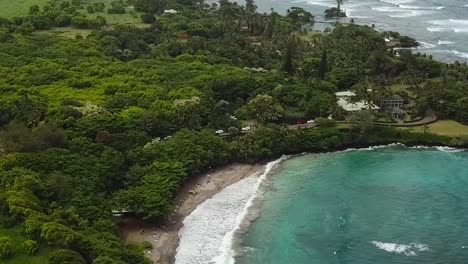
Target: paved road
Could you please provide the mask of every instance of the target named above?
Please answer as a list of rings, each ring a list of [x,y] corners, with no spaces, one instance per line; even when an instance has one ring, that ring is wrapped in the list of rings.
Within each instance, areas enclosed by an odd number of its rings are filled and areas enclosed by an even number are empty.
[[[316,123],[305,123],[307,124],[303,124],[287,125],[288,129],[292,130],[301,129],[306,129],[316,127]]]

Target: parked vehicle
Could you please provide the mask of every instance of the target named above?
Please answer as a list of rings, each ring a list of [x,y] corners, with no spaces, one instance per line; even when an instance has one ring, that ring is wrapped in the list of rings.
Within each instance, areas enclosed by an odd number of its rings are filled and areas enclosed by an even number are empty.
[[[299,119],[298,124],[306,124],[306,121],[304,120],[300,120]]]
[[[308,124],[313,123],[315,123],[315,120],[313,119],[307,121]]]
[[[218,130],[214,132],[219,135],[219,134],[223,134],[224,132],[224,130]]]
[[[247,127],[243,127],[242,130],[243,131],[250,131],[252,128],[249,126],[245,126]]]

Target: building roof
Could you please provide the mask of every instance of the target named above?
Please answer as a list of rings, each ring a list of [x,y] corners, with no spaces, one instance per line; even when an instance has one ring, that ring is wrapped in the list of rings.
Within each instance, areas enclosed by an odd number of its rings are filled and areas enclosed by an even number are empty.
[[[164,13],[175,14],[179,13],[177,11],[173,9],[168,9],[170,10],[164,10]]]
[[[394,95],[393,95],[389,97],[384,99],[384,101],[404,101],[404,100],[400,95],[396,94]]]
[[[336,96],[339,97],[352,97],[356,95],[353,91],[343,91],[335,93]]]
[[[339,98],[339,99],[337,102],[338,105],[344,109],[344,110],[349,112],[356,111],[371,109],[372,110],[379,110],[380,108],[374,104],[372,102],[370,105],[364,101],[353,102],[349,102],[349,101],[343,98]]]

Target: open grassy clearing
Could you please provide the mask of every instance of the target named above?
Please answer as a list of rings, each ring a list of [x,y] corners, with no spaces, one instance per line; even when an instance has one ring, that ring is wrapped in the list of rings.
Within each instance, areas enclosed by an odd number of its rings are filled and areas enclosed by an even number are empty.
[[[428,130],[427,132],[439,135],[441,135],[453,137],[468,136],[468,126],[462,124],[458,122],[451,120],[441,120],[434,123],[428,125]],[[424,130],[424,126],[416,126],[418,127],[400,128],[401,129],[407,129],[419,132],[423,132]]]
[[[35,5],[43,6],[48,0],[14,0],[16,1],[8,0],[0,0],[0,17],[11,18],[26,15],[28,14],[30,6]]]
[[[107,8],[111,7],[111,3],[116,0],[92,0],[88,3],[102,2],[105,4],[105,8],[104,12],[97,12],[90,14],[86,11],[87,4],[82,5],[83,9],[78,9],[78,12],[82,13],[91,18],[98,16],[102,16],[106,18],[108,24],[128,24],[137,25],[142,24],[140,16],[143,13],[135,11],[132,6],[126,6],[126,14],[107,14]],[[0,0],[0,17],[10,18],[28,15],[29,9],[32,5],[37,5],[41,7],[45,5],[49,0],[19,0],[14,2],[13,4],[11,0]]]

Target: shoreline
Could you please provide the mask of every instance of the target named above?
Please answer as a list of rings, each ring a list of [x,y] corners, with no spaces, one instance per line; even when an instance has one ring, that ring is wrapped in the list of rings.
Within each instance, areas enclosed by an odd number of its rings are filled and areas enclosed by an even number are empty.
[[[127,244],[132,243],[138,244],[147,241],[151,243],[153,247],[152,249],[145,249],[145,255],[155,263],[166,264],[171,264],[175,262],[175,257],[179,243],[179,232],[183,225],[184,219],[188,216],[200,205],[229,186],[238,182],[243,179],[253,175],[260,175],[265,169],[266,163],[246,164],[241,164],[235,163],[210,171],[199,176],[194,177],[185,182],[176,196],[173,211],[163,225],[159,226],[146,223],[140,220],[133,218],[128,218],[118,221],[124,242]]]
[[[154,249],[145,250],[145,255],[156,263],[167,264],[174,264],[180,238],[179,233],[182,229],[184,225],[183,221],[202,204],[227,188],[251,176],[261,177],[267,168],[268,162],[262,162],[251,165],[249,164],[240,164],[236,163],[219,168],[188,180],[182,187],[176,196],[173,212],[163,226],[151,225],[131,218],[123,220],[119,223],[125,243],[141,243],[148,240],[152,245]],[[331,153],[365,150],[370,150],[388,147],[402,147],[412,149],[436,149],[440,151],[455,152],[468,150],[463,147],[454,148],[442,145],[418,144],[406,144],[396,143],[367,145],[333,149],[335,150],[316,152],[308,152],[287,156],[292,157],[308,154]],[[236,233],[241,230],[233,230]],[[236,240],[233,243],[237,244]]]

